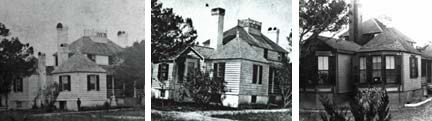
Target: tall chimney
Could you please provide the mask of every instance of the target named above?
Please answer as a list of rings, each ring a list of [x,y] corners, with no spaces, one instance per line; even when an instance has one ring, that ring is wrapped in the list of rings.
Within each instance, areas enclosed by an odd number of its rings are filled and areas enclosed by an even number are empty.
[[[360,0],[351,0],[351,5],[350,12],[351,10],[350,19],[349,37],[349,40],[357,43],[361,43],[362,35],[362,20],[361,7]]]
[[[46,71],[46,54],[44,53],[39,52],[38,55],[38,62],[37,71],[39,75],[38,80],[39,80],[38,85],[42,89],[46,87],[46,74],[47,76]]]
[[[58,23],[56,27],[57,29],[57,57],[58,65],[56,66],[60,65],[68,59],[68,27],[62,24],[63,23]]]
[[[211,25],[215,25],[217,27],[215,28],[209,28],[215,30],[216,28],[216,31],[210,34],[212,35],[210,42],[210,47],[214,48],[216,50],[221,47],[222,47],[223,35],[224,17],[225,13],[225,9],[221,8],[215,8],[211,9],[211,14],[212,18],[210,19],[214,22],[209,24]]]
[[[118,44],[123,47],[126,47],[128,44],[128,34],[124,31],[119,31],[117,32],[118,40]]]
[[[274,42],[275,40],[275,43],[279,45],[279,36],[280,30],[278,28],[274,27],[270,27],[268,30],[269,36],[270,34],[270,40],[271,38]]]

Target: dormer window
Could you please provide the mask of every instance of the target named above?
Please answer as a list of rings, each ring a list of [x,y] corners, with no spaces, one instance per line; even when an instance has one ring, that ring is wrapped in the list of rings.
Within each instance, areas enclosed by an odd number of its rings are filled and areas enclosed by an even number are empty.
[[[96,58],[96,56],[92,54],[87,54],[87,57],[94,62],[95,62]]]

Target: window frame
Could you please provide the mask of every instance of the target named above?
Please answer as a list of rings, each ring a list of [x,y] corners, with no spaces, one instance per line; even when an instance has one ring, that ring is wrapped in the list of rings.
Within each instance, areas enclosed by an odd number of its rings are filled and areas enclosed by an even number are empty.
[[[317,56],[317,62],[318,66],[317,70],[318,76],[318,84],[330,84],[330,56]],[[322,83],[321,81],[322,79]]]
[[[87,77],[87,91],[100,91],[100,80],[99,75],[95,74],[88,74]],[[93,79],[95,80],[92,80]],[[93,81],[95,82],[92,82]]]
[[[71,91],[71,76],[69,75],[60,75],[59,78],[59,83],[60,91]],[[61,77],[65,77],[66,79],[67,80],[62,80],[65,79]],[[66,82],[68,83],[65,83]],[[68,86],[65,86],[66,85]]]
[[[263,67],[262,65],[254,64],[253,65],[252,80],[252,84],[262,84],[262,74],[263,70],[262,72]]]
[[[158,79],[162,81],[168,80],[169,79],[168,75],[169,77],[169,64],[167,63],[162,63],[158,65]],[[165,69],[163,68],[166,67]]]
[[[419,76],[418,71],[418,59],[415,55],[411,55],[409,59],[410,69],[410,78],[417,78]]]

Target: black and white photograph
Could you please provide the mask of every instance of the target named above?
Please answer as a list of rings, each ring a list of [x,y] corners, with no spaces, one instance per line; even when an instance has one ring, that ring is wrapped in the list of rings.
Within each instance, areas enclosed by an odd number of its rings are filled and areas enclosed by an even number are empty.
[[[290,59],[292,30],[291,19],[291,0],[274,0],[270,1],[254,0],[151,0],[151,107],[151,120],[162,121],[183,120],[187,121],[196,120],[218,120],[229,121],[233,120],[248,121],[260,121],[264,120],[275,121],[291,121],[291,63]]]
[[[377,0],[299,0],[299,27],[300,49],[299,84],[300,96],[299,115],[301,121],[390,121],[425,121],[432,120],[431,106],[432,60],[432,42],[427,29],[431,27],[430,23],[431,18],[427,16],[430,10],[428,1]]]
[[[23,0],[0,0],[0,121],[88,121],[101,120],[105,121],[124,120],[144,120],[144,72],[144,1],[137,0]]]

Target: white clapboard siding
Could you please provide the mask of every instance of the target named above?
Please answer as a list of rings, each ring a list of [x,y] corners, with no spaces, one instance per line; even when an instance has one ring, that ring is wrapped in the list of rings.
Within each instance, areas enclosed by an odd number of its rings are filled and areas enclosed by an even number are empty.
[[[240,80],[241,67],[241,63],[239,62],[227,62],[225,65],[225,77],[226,87],[228,91],[227,90],[226,94],[239,94]]]
[[[59,95],[57,100],[77,100],[77,98],[80,98],[80,100],[85,101],[103,101],[107,100],[106,93],[107,93],[106,84],[106,74],[102,73],[72,73],[68,74],[56,74],[54,78],[57,82],[58,83],[59,82],[58,77],[60,75],[70,75],[71,77],[71,91],[62,91]],[[89,91],[87,89],[87,75],[89,74],[95,74],[99,75],[99,84],[100,90],[98,91],[93,90]]]

